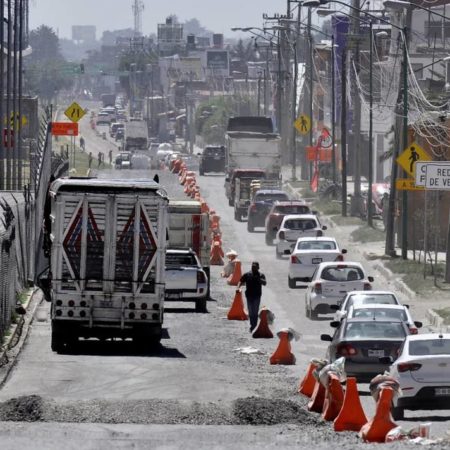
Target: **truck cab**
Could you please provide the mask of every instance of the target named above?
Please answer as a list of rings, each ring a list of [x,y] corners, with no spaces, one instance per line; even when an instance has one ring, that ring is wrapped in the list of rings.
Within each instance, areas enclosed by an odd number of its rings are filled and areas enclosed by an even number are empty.
[[[225,181],[225,187],[226,195],[228,199],[229,206],[234,206],[236,183],[238,179],[244,178],[252,180],[255,179],[266,179],[266,174],[265,170],[259,169],[236,169],[227,174]]]
[[[203,151],[200,157],[199,169],[199,173],[201,176],[209,172],[225,172],[225,146],[206,146]]]

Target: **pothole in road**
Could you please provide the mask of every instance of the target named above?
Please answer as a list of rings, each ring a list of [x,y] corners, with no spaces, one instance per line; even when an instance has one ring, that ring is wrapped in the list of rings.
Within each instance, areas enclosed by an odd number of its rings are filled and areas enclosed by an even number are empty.
[[[43,401],[41,397],[36,395],[29,396],[25,396],[11,399],[5,402],[0,404],[0,421],[34,422],[42,420],[43,406]]]

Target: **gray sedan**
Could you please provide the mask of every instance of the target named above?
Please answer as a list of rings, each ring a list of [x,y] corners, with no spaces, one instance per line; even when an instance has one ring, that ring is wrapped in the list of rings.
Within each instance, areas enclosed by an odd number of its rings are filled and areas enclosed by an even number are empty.
[[[380,358],[390,356],[394,361],[397,357],[399,350],[405,338],[409,333],[407,326],[400,320],[390,319],[388,320],[354,318],[345,319],[341,322],[331,322],[337,328],[333,337],[326,334],[321,335],[321,340],[330,342],[327,352],[327,358],[332,362],[341,357],[346,357],[345,369],[348,376],[354,376],[360,381],[369,381],[376,375],[388,369],[389,364],[380,362]]]

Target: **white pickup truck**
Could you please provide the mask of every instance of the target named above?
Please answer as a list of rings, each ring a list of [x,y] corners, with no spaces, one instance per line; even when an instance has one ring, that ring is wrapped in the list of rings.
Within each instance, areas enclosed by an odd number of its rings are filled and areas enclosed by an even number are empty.
[[[165,284],[165,301],[175,300],[176,301],[195,301],[195,308],[197,312],[206,312],[207,308],[208,290],[208,277],[203,269],[195,252],[191,249],[166,249]]]

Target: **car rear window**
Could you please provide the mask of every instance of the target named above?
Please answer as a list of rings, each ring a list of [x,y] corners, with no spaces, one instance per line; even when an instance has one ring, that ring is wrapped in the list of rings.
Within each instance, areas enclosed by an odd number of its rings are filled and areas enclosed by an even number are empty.
[[[350,306],[354,304],[394,304],[398,304],[395,298],[392,294],[378,294],[374,295],[368,294],[356,294],[349,297],[347,305]]]
[[[364,275],[362,271],[359,267],[347,266],[343,267],[329,267],[324,269],[321,274],[321,278],[328,281],[335,281],[339,282],[348,281],[356,281],[364,279]]]
[[[345,338],[371,339],[396,338],[405,338],[406,333],[401,323],[397,322],[393,323],[389,322],[373,322],[347,323],[344,333]]]
[[[407,321],[407,317],[406,313],[404,309],[377,308],[358,308],[353,310],[353,313],[351,317],[360,318],[372,318],[385,319],[389,318],[392,319],[396,319],[404,321]]]
[[[409,342],[409,354],[413,356],[436,355],[450,355],[450,340],[441,338],[442,339],[435,339],[412,341]]]
[[[278,201],[284,201],[289,199],[287,195],[282,193],[276,194],[269,193],[265,193],[263,194],[257,194],[255,197],[255,201],[269,201],[273,202]]]
[[[304,230],[302,231],[313,229],[317,227],[317,223],[315,220],[303,219],[289,219],[284,222],[284,228],[292,230]]]
[[[298,243],[297,248],[299,250],[334,250],[338,247],[336,247],[336,243],[333,241],[302,241]]]
[[[310,213],[310,209],[308,206],[304,205],[279,205],[274,208],[274,212],[286,214],[286,215],[291,214],[308,214]]]
[[[224,151],[223,149],[209,148],[205,148],[203,152],[203,155],[206,156],[224,156]]]
[[[197,266],[197,262],[195,256],[191,254],[168,254],[170,253],[166,254],[166,267],[170,267],[191,266]]]

